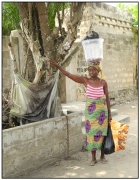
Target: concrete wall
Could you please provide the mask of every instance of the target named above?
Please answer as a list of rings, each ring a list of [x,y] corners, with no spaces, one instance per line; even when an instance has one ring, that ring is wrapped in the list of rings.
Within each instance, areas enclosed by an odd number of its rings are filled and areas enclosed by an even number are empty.
[[[7,93],[5,92],[8,91],[11,87],[12,83],[11,78],[11,73],[10,58],[8,48],[9,38],[10,40],[9,36],[4,36],[2,40],[2,80],[3,90],[2,88],[3,92]]]
[[[32,55],[30,51],[28,51],[28,47],[26,42],[23,38],[21,32],[22,31],[14,30],[11,32],[10,38],[9,36],[3,36],[2,43],[2,64],[3,74],[2,72],[3,89],[2,87],[3,92],[7,92],[10,88],[11,90],[12,78],[13,74],[12,73],[12,67],[9,50],[8,49],[8,44],[11,40],[13,46],[16,60],[18,70],[21,75],[26,79],[27,79],[32,82],[32,81],[34,77],[35,70],[35,66],[33,61],[32,59]],[[25,73],[25,77],[23,76],[24,74]],[[26,66],[26,62],[28,62],[27,64]],[[26,74],[25,71],[25,69],[26,70]],[[28,53],[28,57],[27,55]]]
[[[138,59],[137,44],[134,40],[134,36],[131,25],[132,15],[126,11],[121,10],[116,7],[111,6],[101,3],[88,3],[84,11],[84,15],[79,29],[78,37],[75,43],[79,46],[79,50],[73,57],[70,65],[66,69],[73,74],[86,75],[89,73],[86,71],[87,65],[84,59],[84,54],[83,49],[81,45],[81,41],[86,35],[89,30],[93,30],[99,33],[100,38],[104,38],[103,51],[103,60],[101,64],[102,69],[105,76],[105,80],[107,81],[111,99],[111,103],[119,103],[127,100],[131,100],[136,92],[137,81],[136,80],[136,67],[138,63]],[[66,77],[66,88],[69,93],[66,93],[66,102],[69,102],[77,100],[85,100],[84,91],[85,93],[84,87],[78,84],[74,86],[72,82]]]
[[[76,91],[77,83],[76,83],[70,79],[68,78],[66,78],[66,97],[67,101],[66,99],[67,103],[69,101],[74,101],[76,98]],[[68,68],[65,69],[68,70],[68,71],[73,73],[74,74],[78,74],[77,71],[77,63],[75,59],[76,58],[72,58],[71,62]]]
[[[14,178],[25,173],[27,173],[31,170],[35,169],[44,164],[49,165],[58,161],[59,160],[68,156],[68,144],[67,137],[69,137],[69,155],[80,150],[83,144],[83,137],[81,128],[81,124],[82,114],[80,113],[72,113],[68,115],[68,127],[67,124],[67,120],[65,116],[50,119],[17,127],[9,129],[3,130],[3,178]]]

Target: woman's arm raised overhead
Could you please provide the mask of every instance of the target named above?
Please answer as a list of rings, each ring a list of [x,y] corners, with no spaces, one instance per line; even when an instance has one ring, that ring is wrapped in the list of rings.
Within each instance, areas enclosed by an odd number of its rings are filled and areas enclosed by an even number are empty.
[[[71,74],[67,71],[63,69],[60,65],[57,65],[59,64],[54,61],[50,61],[50,64],[54,66],[60,70],[63,74],[72,80],[78,83],[84,84],[85,85],[87,81],[87,78],[85,77],[80,76],[72,74]]]

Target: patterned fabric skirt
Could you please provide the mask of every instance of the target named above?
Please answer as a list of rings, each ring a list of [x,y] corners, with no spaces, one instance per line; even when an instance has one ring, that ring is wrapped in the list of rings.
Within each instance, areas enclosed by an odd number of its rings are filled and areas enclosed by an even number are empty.
[[[85,119],[86,137],[86,149],[89,151],[101,150],[104,137],[105,136],[107,135],[108,121],[108,111],[107,107],[106,100],[105,96],[102,97],[98,99],[94,99],[88,98],[86,100],[85,117],[87,119]]]

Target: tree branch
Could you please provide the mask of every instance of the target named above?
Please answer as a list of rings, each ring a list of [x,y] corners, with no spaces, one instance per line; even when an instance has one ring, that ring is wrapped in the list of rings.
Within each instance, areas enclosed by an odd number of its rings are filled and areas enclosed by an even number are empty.
[[[55,57],[61,61],[63,60],[68,53],[69,49],[71,48],[73,44],[76,39],[77,35],[77,28],[81,21],[80,21],[82,18],[83,14],[83,10],[85,3],[80,3],[79,2],[78,7],[77,9],[75,3],[72,3],[71,6],[71,10],[72,12],[70,14],[71,18],[70,19],[72,20],[67,23],[67,25],[68,33],[65,39],[61,45],[59,46],[59,50],[57,56]],[[77,15],[74,16],[75,12]],[[72,15],[73,13],[73,17]]]
[[[12,46],[11,42],[9,42],[8,47],[10,55],[10,57],[12,62],[13,68],[13,70],[16,74],[18,71],[17,64],[15,56],[14,50]]]
[[[23,76],[25,79],[26,73],[26,71],[28,59],[29,47],[28,47],[27,51],[26,55],[27,53],[26,57],[25,64],[23,72]]]
[[[72,21],[73,8],[73,5],[71,1],[70,8],[70,21]]]
[[[65,3],[63,3],[62,14],[62,23],[63,25],[64,17],[64,13],[65,7]]]
[[[60,32],[61,36],[62,34],[62,23],[60,17],[59,8],[58,7],[58,3],[55,4],[56,7],[58,20]]]
[[[32,32],[33,32],[33,26],[32,21],[33,23],[32,18],[32,9],[33,3],[28,2],[30,3],[28,3],[29,15],[29,31]],[[32,40],[33,38],[33,33],[31,34],[32,36]]]
[[[75,53],[79,50],[79,46],[76,46],[68,56],[60,63],[63,67],[67,67],[69,64]]]

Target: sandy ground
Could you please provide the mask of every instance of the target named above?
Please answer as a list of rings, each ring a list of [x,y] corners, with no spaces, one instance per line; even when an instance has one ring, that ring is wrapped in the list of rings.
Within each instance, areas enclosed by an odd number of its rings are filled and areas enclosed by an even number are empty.
[[[109,155],[106,155],[106,159],[108,160],[108,164],[103,164],[99,161],[100,157],[100,151],[97,151],[97,157],[98,163],[94,166],[90,166],[88,165],[90,160],[91,160],[91,153],[87,151],[83,152],[79,152],[71,156],[72,157],[68,160],[64,160],[64,159],[59,162],[56,162],[56,164],[50,167],[44,166],[36,170],[31,172],[27,175],[18,178],[26,178],[31,179],[35,178],[39,179],[44,178],[48,179],[51,178],[81,178],[79,179],[86,178],[133,178],[138,178],[138,124],[138,99],[134,98],[136,99],[131,102],[129,102],[122,104],[114,106],[111,108],[118,109],[119,114],[123,114],[131,116],[130,117],[130,122],[126,124],[130,125],[129,126],[128,138],[127,136],[127,142],[125,150],[122,150]]]

